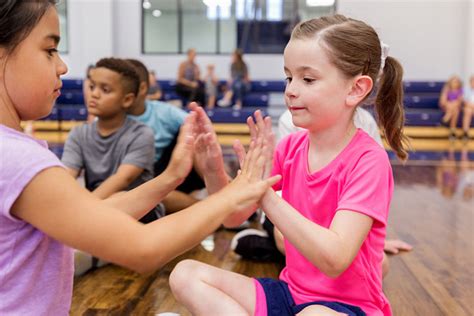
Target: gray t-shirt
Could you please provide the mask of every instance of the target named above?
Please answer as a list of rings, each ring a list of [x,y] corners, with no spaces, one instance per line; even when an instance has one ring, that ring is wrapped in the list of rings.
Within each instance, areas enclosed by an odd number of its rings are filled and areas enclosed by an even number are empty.
[[[128,191],[153,178],[153,167],[155,151],[154,146],[154,135],[152,129],[144,124],[127,117],[122,127],[110,136],[103,137],[98,133],[96,121],[76,127],[71,131],[65,144],[62,161],[67,167],[78,170],[85,169],[85,174],[86,188],[91,191],[95,189],[104,181],[109,177],[116,173],[120,165],[125,164],[130,164],[145,169],[142,173],[127,189]]]

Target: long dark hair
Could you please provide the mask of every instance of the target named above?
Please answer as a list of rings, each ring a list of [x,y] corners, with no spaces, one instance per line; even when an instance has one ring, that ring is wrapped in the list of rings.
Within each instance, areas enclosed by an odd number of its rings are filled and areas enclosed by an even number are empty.
[[[48,9],[56,4],[56,0],[0,0],[0,46],[6,49],[7,53],[11,53],[23,39],[27,37],[32,30],[40,20]]]
[[[402,84],[403,68],[395,58],[388,56],[385,60],[384,66],[380,75],[382,49],[380,40],[375,30],[364,22],[348,18],[342,15],[334,15],[302,22],[295,27],[291,35],[291,39],[319,39],[323,42],[323,46],[328,52],[328,56],[333,64],[347,77],[351,78],[360,74],[370,76],[378,90],[376,95],[375,104],[378,121],[382,127],[387,141],[400,159],[406,160],[408,156],[406,148],[409,139],[403,134],[404,121],[403,88]],[[379,80],[376,86],[377,79]]]

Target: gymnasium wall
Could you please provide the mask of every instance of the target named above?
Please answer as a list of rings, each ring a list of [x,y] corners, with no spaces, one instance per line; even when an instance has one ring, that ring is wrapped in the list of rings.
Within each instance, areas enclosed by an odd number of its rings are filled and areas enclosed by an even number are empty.
[[[410,80],[444,80],[453,74],[458,74],[465,78],[474,72],[473,25],[474,5],[472,0],[414,0],[410,1],[382,0],[337,0],[338,12],[362,19],[373,25],[387,44],[391,47],[391,54],[399,59],[405,67],[405,79]],[[69,72],[67,76],[72,78],[83,77],[87,65],[94,62],[99,58],[112,55],[123,57],[139,58],[149,67],[156,70],[160,79],[175,79],[178,64],[186,57],[182,55],[141,55],[141,2],[137,0],[68,0],[69,35],[69,52],[63,56],[69,66]],[[283,61],[281,55],[246,55],[252,79],[283,79]],[[196,57],[203,71],[205,64],[214,63],[219,77],[227,78],[230,59],[229,55],[203,55]],[[196,33],[206,32],[198,30],[200,24],[196,23]]]

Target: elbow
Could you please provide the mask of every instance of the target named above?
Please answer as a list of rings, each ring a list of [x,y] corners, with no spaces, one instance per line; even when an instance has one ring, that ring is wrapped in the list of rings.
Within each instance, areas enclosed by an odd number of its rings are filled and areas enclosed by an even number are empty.
[[[326,275],[331,278],[335,278],[339,277],[342,273],[344,273],[350,264],[351,263],[348,263],[345,257],[334,252],[331,253],[324,256],[324,260],[322,266],[320,270]]]
[[[137,248],[138,251],[135,251],[135,254],[132,259],[127,266],[127,267],[136,272],[143,275],[147,275],[152,273],[156,271],[162,267],[166,264],[166,260],[158,253],[156,245],[154,247],[145,241],[140,244]]]

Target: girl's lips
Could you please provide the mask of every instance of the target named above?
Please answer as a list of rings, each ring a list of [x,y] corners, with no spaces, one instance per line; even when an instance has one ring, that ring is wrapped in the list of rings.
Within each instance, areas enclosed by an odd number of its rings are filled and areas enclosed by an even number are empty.
[[[289,107],[290,111],[303,110],[305,109],[305,107],[301,107],[291,106]]]

